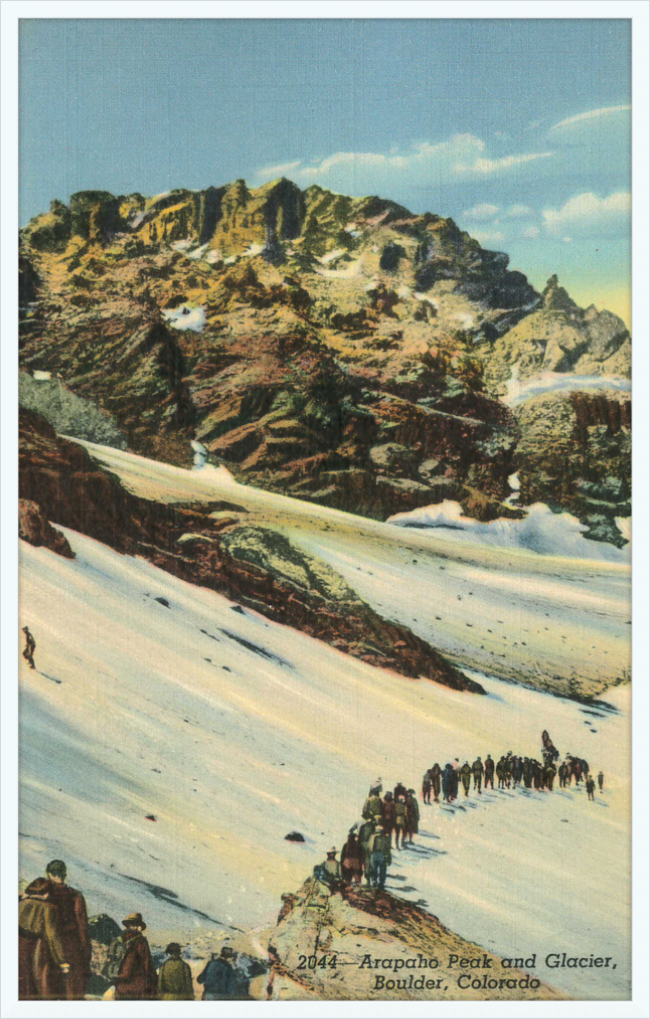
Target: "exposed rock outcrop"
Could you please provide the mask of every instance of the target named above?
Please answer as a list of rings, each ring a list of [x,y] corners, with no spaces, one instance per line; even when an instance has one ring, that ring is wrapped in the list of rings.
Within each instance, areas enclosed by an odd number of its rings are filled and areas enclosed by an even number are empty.
[[[339,894],[329,895],[324,885],[310,877],[297,894],[284,895],[277,926],[270,939],[269,958],[271,965],[267,996],[272,1000],[553,1000],[565,997],[554,989],[535,980],[535,975],[518,969],[502,968],[499,957],[456,935],[425,910],[384,890],[350,887],[343,899]],[[470,986],[479,965],[498,986]],[[450,958],[474,960],[472,964],[450,966]]]
[[[116,477],[93,462],[83,446],[59,438],[49,424],[33,412],[20,409],[20,495],[25,500],[38,499],[49,519],[102,541],[120,552],[142,555],[157,566],[189,582],[212,588],[276,621],[292,626],[372,665],[391,669],[409,678],[428,678],[460,690],[484,693],[483,688],[463,674],[432,647],[403,626],[385,620],[356,595],[341,576],[324,563],[292,546],[283,536],[268,529],[240,524],[237,515],[165,504],[148,501],[128,493]]]
[[[19,503],[19,537],[37,547],[44,546],[57,554],[67,558],[74,558],[75,556],[66,537],[49,523],[39,504],[33,500],[20,498]]]
[[[58,202],[21,231],[21,365],[60,374],[65,384],[109,414],[133,451],[178,464],[190,464],[190,439],[200,439],[215,462],[224,462],[239,480],[353,512],[381,518],[451,497],[485,520],[512,512],[505,506],[525,416],[516,418],[501,401],[514,370],[522,380],[537,372],[629,375],[630,336],[621,320],[607,312],[578,308],[553,276],[540,296],[521,273],[509,269],[507,254],[486,250],[452,221],[433,214],[415,215],[396,203],[376,197],[354,198],[280,179],[253,190],[242,180],[197,192],[182,188],[151,198],[86,191],[72,196],[69,208]],[[388,465],[371,451],[393,444],[404,447],[405,453]],[[434,476],[425,466],[434,459],[439,463]]]

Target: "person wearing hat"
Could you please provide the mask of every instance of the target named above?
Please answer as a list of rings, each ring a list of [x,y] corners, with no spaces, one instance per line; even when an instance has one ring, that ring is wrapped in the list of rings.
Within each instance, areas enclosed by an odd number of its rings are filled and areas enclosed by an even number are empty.
[[[89,937],[86,903],[83,894],[67,884],[67,867],[64,861],[56,859],[49,862],[46,868],[46,876],[48,883],[48,900],[55,908],[55,922],[64,947],[65,960],[69,967],[65,975],[64,988],[60,996],[61,1000],[83,1000],[91,974],[90,963],[92,950]]]
[[[155,999],[157,991],[157,978],[148,942],[143,933],[147,926],[140,912],[134,912],[126,917],[122,922],[125,929],[120,936],[123,943],[124,952],[115,982],[116,989],[115,1000],[140,1000]]]
[[[406,798],[406,824],[405,835],[408,835],[409,844],[413,844],[413,835],[418,833],[419,829],[419,824],[420,814],[416,794],[414,789],[409,789]]]
[[[376,825],[376,819],[372,816],[364,821],[359,828],[359,843],[361,847],[363,856],[364,871],[367,884],[370,884],[370,854],[369,845],[371,838],[374,833]]]
[[[202,1000],[232,1000],[235,996],[235,977],[232,962],[234,958],[234,950],[226,945],[221,950],[220,954],[213,952],[211,958],[197,978],[197,982],[204,987]]]
[[[169,958],[162,965],[158,974],[158,996],[160,1000],[194,1000],[194,992],[190,967],[181,957],[181,945],[173,942],[167,946],[165,952]]]
[[[372,886],[384,890],[387,868],[392,862],[391,851],[391,842],[390,837],[384,832],[382,828],[378,827],[372,837],[370,843],[370,873]]]
[[[19,929],[19,1000],[55,1000],[64,998],[65,976],[70,969],[66,961],[65,948],[56,923],[56,907],[50,902],[49,883],[46,878],[38,878],[31,882],[20,896],[18,925]]]

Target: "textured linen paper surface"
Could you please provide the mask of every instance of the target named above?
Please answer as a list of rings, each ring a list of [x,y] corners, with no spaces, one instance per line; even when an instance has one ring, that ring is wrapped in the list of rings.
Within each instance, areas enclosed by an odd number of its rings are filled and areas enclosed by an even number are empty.
[[[20,1001],[129,1001],[134,1016],[146,1001],[626,1001],[631,995],[630,775],[631,651],[630,20],[131,19],[25,18],[20,25],[19,449],[20,461],[20,871],[17,987]]]

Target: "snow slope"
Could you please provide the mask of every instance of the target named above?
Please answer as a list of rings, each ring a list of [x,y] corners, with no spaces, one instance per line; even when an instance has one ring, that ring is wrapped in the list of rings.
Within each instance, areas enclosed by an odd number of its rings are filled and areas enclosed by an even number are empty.
[[[247,522],[276,528],[308,552],[329,562],[378,613],[400,622],[466,667],[511,680],[551,679],[563,687],[578,682],[609,684],[630,675],[630,565],[538,554],[527,549],[469,542],[463,532],[442,537],[435,529],[401,528],[236,483],[224,467],[190,471],[111,448],[85,442],[81,443],[135,494],[165,502],[230,500],[248,510]]]
[[[524,507],[527,515],[522,519],[499,518],[486,523],[464,516],[460,503],[445,499],[444,502],[393,515],[388,521],[403,527],[429,528],[436,529],[440,538],[458,536],[460,531],[466,541],[483,545],[526,549],[542,555],[551,555],[623,563],[630,563],[632,549],[629,544],[621,549],[609,543],[592,541],[583,536],[590,529],[569,512],[555,513],[543,502]],[[514,489],[513,496],[517,497],[518,489]]]
[[[490,696],[478,697],[375,669],[131,557],[122,556],[91,539],[66,530],[77,558],[71,561],[21,542],[21,625],[27,623],[35,636],[37,672],[21,661],[21,877],[33,878],[53,856],[67,860],[71,883],[84,889],[91,913],[105,911],[117,918],[141,909],[151,929],[185,930],[219,924],[245,929],[274,922],[283,892],[295,890],[332,843],[341,845],[362,804],[370,781],[380,774],[389,785],[400,779],[417,788],[423,769],[438,761],[506,751],[539,754],[540,730],[547,727],[559,749],[580,754],[606,773],[607,794],[592,805],[581,792],[543,794],[491,793],[464,809],[425,808],[417,849],[397,855],[388,883],[406,897],[425,902],[447,927],[504,955],[558,952],[612,955],[617,971],[539,970],[539,976],[574,996],[624,998],[628,992],[629,900],[628,687],[607,692],[620,711],[589,715],[578,704],[481,677]],[[304,845],[286,842],[283,835],[294,829],[305,834]]]

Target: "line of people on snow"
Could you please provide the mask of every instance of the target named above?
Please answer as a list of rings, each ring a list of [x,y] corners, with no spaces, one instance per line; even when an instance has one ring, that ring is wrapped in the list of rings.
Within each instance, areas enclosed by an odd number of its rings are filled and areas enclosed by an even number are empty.
[[[62,860],[53,860],[47,865],[46,876],[33,880],[19,896],[19,1000],[83,1000],[92,977],[91,965],[92,949],[86,905],[83,894],[67,884],[67,866]],[[111,941],[102,971],[104,979],[115,986],[115,1000],[195,1000],[191,969],[183,959],[181,945],[175,942],[168,944],[165,951],[167,957],[157,971],[144,930],[147,926],[140,912],[134,912],[123,919],[123,931]],[[214,953],[196,980],[203,988],[202,1000],[250,1000],[248,989],[250,977],[257,974],[246,969],[232,948],[224,946],[219,953]]]
[[[348,886],[361,884],[364,877],[367,885],[381,889],[385,887],[387,868],[392,864],[392,849],[400,851],[413,843],[413,836],[418,833],[420,814],[415,789],[407,789],[400,780],[393,790],[389,790],[382,796],[383,786],[380,779],[371,786],[362,810],[362,820],[353,825],[337,860],[337,851],[334,846],[327,854],[326,860],[314,868],[314,876],[329,888],[331,892],[337,891],[344,895]]]

